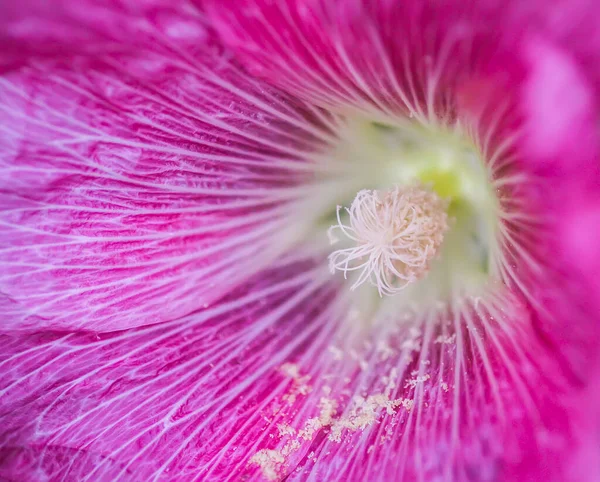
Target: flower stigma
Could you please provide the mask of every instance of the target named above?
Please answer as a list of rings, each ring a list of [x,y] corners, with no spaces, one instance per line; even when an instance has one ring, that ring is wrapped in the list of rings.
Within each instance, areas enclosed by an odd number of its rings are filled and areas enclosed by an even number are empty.
[[[351,225],[345,225],[340,218],[340,205],[337,209],[337,225],[330,227],[329,236],[332,244],[340,243],[335,232],[340,232],[356,244],[356,246],[336,250],[329,257],[329,264],[332,274],[337,270],[343,271],[345,275],[350,271],[358,270],[360,274],[352,286],[352,290],[367,281],[376,286],[380,295],[392,295],[402,290],[409,284],[425,277],[430,268],[431,260],[437,255],[445,234],[448,229],[447,201],[440,198],[436,193],[419,186],[410,186],[405,188],[395,186],[386,192],[363,190],[359,192],[347,211]]]

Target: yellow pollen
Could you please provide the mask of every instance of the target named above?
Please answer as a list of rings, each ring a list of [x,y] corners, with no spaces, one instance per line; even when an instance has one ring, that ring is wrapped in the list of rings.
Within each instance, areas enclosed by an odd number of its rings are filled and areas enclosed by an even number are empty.
[[[340,233],[353,242],[354,246],[338,249],[329,256],[329,265],[332,273],[339,269],[347,277],[348,272],[358,272],[358,277],[350,289],[354,289],[366,282],[376,286],[380,296],[395,294],[410,284],[425,277],[443,241],[444,235],[448,228],[447,202],[431,191],[419,185],[404,187],[396,186],[385,192],[365,190],[359,192],[347,211],[349,219],[349,225],[342,222],[340,214],[341,206],[337,210],[337,224],[328,229],[330,240],[333,245],[339,241],[336,234]]]

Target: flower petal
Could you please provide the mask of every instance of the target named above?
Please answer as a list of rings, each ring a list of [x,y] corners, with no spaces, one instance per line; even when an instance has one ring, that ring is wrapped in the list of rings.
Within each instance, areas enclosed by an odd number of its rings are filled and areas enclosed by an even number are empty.
[[[526,225],[512,226],[511,264],[494,296],[412,319],[362,319],[346,309],[350,295],[336,297],[311,263],[288,258],[248,283],[257,256],[272,245],[246,246],[265,237],[246,217],[286,215],[275,210],[283,202],[273,194],[290,192],[289,179],[301,184],[307,157],[326,141],[317,110],[291,108],[287,100],[243,78],[235,66],[219,57],[200,52],[189,86],[178,56],[160,40],[144,59],[124,53],[84,58],[67,70],[60,62],[31,66],[10,76],[4,88],[36,86],[27,96],[10,95],[9,140],[6,168],[18,172],[2,188],[8,221],[4,221],[19,257],[10,258],[1,307],[14,307],[18,327],[49,319],[48,326],[115,329],[192,314],[164,324],[99,335],[54,332],[7,336],[3,371],[8,372],[2,394],[1,476],[20,479],[59,474],[66,480],[189,480],[238,480],[244,477],[305,480],[597,480],[597,466],[579,470],[598,446],[598,421],[595,348],[598,341],[597,282],[589,283],[591,268],[581,259],[565,262],[583,244],[593,266],[598,266],[598,250],[581,240],[576,220],[595,218],[597,205],[585,176],[569,175],[564,190],[546,191],[574,169],[558,161],[570,145],[563,136],[539,151],[540,143],[519,143],[513,153],[524,173],[543,179],[511,193],[536,214],[553,214],[544,221],[549,237],[528,238]],[[496,41],[485,28],[489,15],[503,12],[490,5],[480,12],[468,4],[436,4],[433,13],[408,2],[273,3],[235,3],[239,10],[219,27],[261,74],[292,92],[325,105],[391,115],[409,112],[426,119],[451,104],[446,96],[465,85],[470,102],[486,91],[491,75],[469,76],[479,62],[471,57],[473,44],[481,48],[475,59],[485,58]],[[127,285],[120,274],[107,313],[101,295],[84,287],[93,310],[75,311],[82,302],[62,296],[82,285],[82,273],[60,273],[55,266],[70,267],[65,251],[31,252],[30,248],[50,223],[50,240],[110,233],[117,221],[121,230],[134,225],[133,237],[161,232],[154,221],[139,223],[95,216],[88,203],[90,194],[103,196],[101,214],[123,208],[148,202],[194,210],[198,202],[204,213],[190,221],[202,234],[189,245],[205,253],[232,240],[232,254],[201,261],[233,268],[214,276],[235,293],[224,299],[220,284],[202,300],[177,290],[171,307],[160,290],[144,299],[142,281],[132,293],[144,306],[118,298]],[[509,92],[517,102],[514,119],[536,120],[536,103],[523,102],[518,89],[555,62],[572,69],[567,80],[585,91],[593,81],[577,74],[579,63],[546,40],[530,65],[520,57],[505,68],[509,75],[525,75]],[[233,151],[257,143],[259,152],[276,159],[284,176],[275,176],[271,162],[265,171]],[[224,125],[214,125],[238,83],[244,86],[240,109]],[[243,165],[243,175],[229,164],[213,177],[206,170],[212,156],[230,156]],[[230,188],[243,195],[236,202],[248,203],[263,193],[266,210],[231,208]],[[225,221],[224,206],[232,209],[231,222],[244,222],[212,240],[208,228]],[[189,115],[213,116],[186,124],[175,89],[197,108]],[[570,110],[569,117],[586,132],[593,117],[586,108]],[[597,158],[591,142],[584,142],[576,166],[590,167]],[[50,284],[30,268],[21,272],[18,260],[26,253],[26,262],[41,270],[50,262]],[[186,144],[198,130],[217,137],[219,143]],[[202,267],[191,263],[191,286],[205,288]],[[94,281],[102,271],[97,267],[118,258],[101,242],[109,254],[99,260],[94,250]],[[269,129],[250,118],[257,99]],[[400,18],[408,35],[395,35],[391,21]],[[127,118],[113,115],[108,105],[126,105]],[[560,210],[560,200],[579,192],[584,203],[568,202]],[[63,213],[73,200],[84,221]],[[273,140],[274,146],[246,138],[247,131]],[[21,144],[26,132],[44,141],[37,145]],[[164,163],[186,175],[165,178]],[[178,149],[174,158],[156,150],[165,146]],[[37,291],[31,299],[24,284],[32,280]],[[55,162],[69,173],[66,180],[53,168]],[[224,15],[224,7],[212,4],[212,15]],[[179,289],[182,273],[165,290]],[[188,173],[200,169],[203,186]],[[157,222],[167,230],[173,225],[171,218]],[[82,270],[81,252],[76,253],[75,269]],[[364,44],[357,40],[356,31],[366,32]],[[32,85],[21,81],[23,74],[32,75]],[[333,23],[337,35],[323,35]],[[89,110],[103,112],[90,122]],[[132,142],[144,144],[141,157]],[[192,256],[182,240],[183,257]],[[221,194],[203,192],[225,187]],[[205,299],[216,303],[202,310]],[[194,162],[199,148],[203,163]],[[222,139],[232,140],[222,152]],[[92,136],[94,145],[79,142]]]
[[[328,107],[384,113],[407,112],[418,118],[426,117],[448,104],[447,94],[475,74],[479,73],[501,53],[513,57],[523,37],[532,31],[548,37],[573,51],[597,84],[600,77],[598,62],[600,35],[594,21],[599,7],[594,0],[530,2],[525,6],[520,1],[488,0],[473,2],[446,0],[434,2],[408,1],[328,0],[286,0],[275,2],[264,0],[205,0],[203,4],[225,42],[234,49],[238,57],[252,73],[296,95]]]
[[[600,473],[598,464],[588,463],[584,471],[579,463],[589,458],[600,437],[598,412],[594,405],[599,399],[589,388],[572,379],[570,371],[557,360],[551,346],[535,331],[525,301],[506,292],[501,296],[474,304],[469,303],[408,321],[386,318],[378,328],[379,339],[354,336],[355,347],[342,332],[329,360],[324,356],[299,369],[314,370],[317,363],[328,382],[322,397],[330,401],[315,414],[310,411],[311,395],[292,413],[279,412],[276,416],[284,425],[260,454],[264,476],[276,480],[344,480],[355,481],[426,480],[479,481],[514,480],[595,481]],[[317,426],[319,434],[306,437],[307,429]],[[336,406],[336,411],[329,421],[327,408]],[[355,370],[349,378],[346,374],[353,365]]]
[[[59,477],[66,481],[239,480],[240,474],[248,471],[248,459],[268,437],[262,426],[277,407],[287,406],[282,397],[289,392],[293,382],[277,370],[289,359],[298,357],[305,362],[323,352],[335,323],[335,305],[328,304],[333,294],[326,269],[305,258],[288,258],[252,279],[220,301],[218,305],[177,321],[107,334],[40,332],[35,334],[3,335],[2,374],[0,393],[0,476],[13,480],[54,480]]]
[[[531,250],[542,263],[542,272],[524,262],[520,270],[521,284],[535,301],[532,305],[536,325],[555,346],[557,356],[562,355],[580,376],[594,366],[600,335],[600,319],[599,286],[590,268],[600,265],[600,249],[582,243],[575,231],[584,229],[593,239],[595,230],[592,213],[600,209],[600,140],[597,122],[599,115],[597,98],[591,83],[570,53],[545,40],[530,38],[524,45],[523,51],[527,73],[521,87],[519,109],[523,115],[522,138],[520,142],[521,169],[531,176],[532,181],[524,185],[522,192],[531,191],[526,197],[533,212],[537,211],[545,222]],[[525,224],[516,229],[515,239],[524,239]]]
[[[297,188],[312,178],[316,155],[332,138],[318,110],[300,105],[246,77],[219,46],[198,12],[185,5],[178,8],[155,8],[145,17],[112,8],[107,23],[136,25],[135,45],[114,41],[107,32],[102,52],[67,55],[63,58],[28,58],[26,64],[0,78],[0,131],[0,265],[1,318],[3,329],[53,328],[109,331],[175,319],[206,306],[289,248],[290,205],[300,194]]]
[[[0,6],[0,71],[13,69],[26,64],[33,58],[40,60],[65,57],[76,54],[85,55],[96,55],[100,53],[132,51],[137,47],[148,47],[148,35],[153,24],[158,27],[170,28],[171,37],[179,37],[183,41],[193,41],[205,25],[200,7],[180,6],[174,8],[168,0],[83,0],[76,2],[68,0],[55,0],[51,3],[41,0],[24,0],[19,2],[3,2]]]
[[[573,458],[589,447],[582,438],[590,433],[582,428],[597,422],[596,411],[585,405],[584,388],[573,381],[554,357],[550,347],[529,326],[526,307],[518,298],[497,299],[490,303],[458,307],[422,319],[404,320],[382,319],[365,333],[365,325],[347,315],[348,296],[334,295],[323,267],[301,257],[278,263],[209,309],[177,321],[110,334],[52,333],[4,336],[1,366],[4,376],[0,394],[0,476],[18,480],[46,480],[60,475],[65,481],[164,480],[238,480],[242,477],[301,480],[494,480],[568,480]],[[541,468],[553,477],[542,479]]]

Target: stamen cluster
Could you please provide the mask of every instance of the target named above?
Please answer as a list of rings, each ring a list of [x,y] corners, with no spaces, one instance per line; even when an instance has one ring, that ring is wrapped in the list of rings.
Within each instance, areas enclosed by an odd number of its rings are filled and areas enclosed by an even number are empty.
[[[337,207],[337,225],[332,226],[329,230],[330,241],[334,244],[339,241],[335,235],[338,230],[356,245],[336,250],[329,257],[329,266],[332,273],[339,269],[347,277],[348,272],[358,271],[360,273],[350,289],[354,289],[366,282],[376,286],[380,296],[396,294],[411,283],[423,278],[429,270],[431,262],[438,252],[448,227],[447,202],[431,191],[421,186],[414,185],[406,187],[397,186],[385,192],[365,190],[359,192],[349,208],[345,208],[349,218],[349,225],[343,223],[340,214],[342,207]]]

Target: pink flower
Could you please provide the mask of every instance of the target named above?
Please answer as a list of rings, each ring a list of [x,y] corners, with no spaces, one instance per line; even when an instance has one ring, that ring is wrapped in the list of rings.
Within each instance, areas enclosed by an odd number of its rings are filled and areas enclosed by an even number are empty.
[[[600,106],[600,4],[594,1],[211,0],[183,2],[160,0],[21,0],[0,5],[0,316],[2,331],[0,398],[0,479],[19,481],[236,481],[240,480],[381,481],[595,481],[600,477],[597,363],[600,329],[600,191],[598,114]]]

